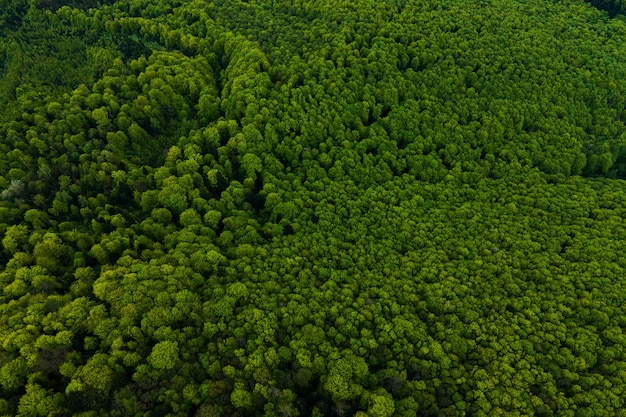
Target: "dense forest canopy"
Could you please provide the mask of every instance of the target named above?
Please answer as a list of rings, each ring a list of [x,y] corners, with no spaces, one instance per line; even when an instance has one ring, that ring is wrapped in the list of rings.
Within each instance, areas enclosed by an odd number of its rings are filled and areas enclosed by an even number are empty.
[[[464,416],[626,416],[626,254],[626,23],[622,1],[470,0],[320,0],[165,0],[73,1],[0,0],[0,416]]]

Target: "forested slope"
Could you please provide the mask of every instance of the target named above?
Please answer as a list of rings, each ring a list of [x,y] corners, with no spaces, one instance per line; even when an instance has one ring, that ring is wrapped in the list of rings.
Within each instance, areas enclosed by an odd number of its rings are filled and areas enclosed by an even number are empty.
[[[626,110],[626,20],[581,1],[371,1],[206,1],[27,2],[3,0],[0,17],[0,415],[41,416],[492,416],[626,416],[626,255]]]

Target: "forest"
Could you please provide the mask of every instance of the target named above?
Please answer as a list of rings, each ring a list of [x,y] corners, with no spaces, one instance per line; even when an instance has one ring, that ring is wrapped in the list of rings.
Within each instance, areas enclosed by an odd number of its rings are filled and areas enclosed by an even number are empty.
[[[120,416],[276,417],[509,416],[626,417],[626,1],[617,0],[0,0],[0,416]]]

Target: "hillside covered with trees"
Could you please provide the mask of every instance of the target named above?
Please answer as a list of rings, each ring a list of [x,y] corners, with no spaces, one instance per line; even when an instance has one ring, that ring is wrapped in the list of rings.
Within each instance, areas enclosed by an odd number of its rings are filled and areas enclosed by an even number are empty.
[[[263,416],[272,417],[511,416],[626,417],[626,27],[624,1],[540,0],[157,0],[0,0],[0,416]]]

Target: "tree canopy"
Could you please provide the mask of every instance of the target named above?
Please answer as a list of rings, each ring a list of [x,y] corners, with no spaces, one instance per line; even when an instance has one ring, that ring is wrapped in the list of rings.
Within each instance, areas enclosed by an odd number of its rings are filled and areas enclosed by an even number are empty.
[[[0,416],[463,416],[626,416],[626,255],[626,82],[624,5],[619,1],[469,0],[342,0],[40,1],[0,0],[0,375]]]

